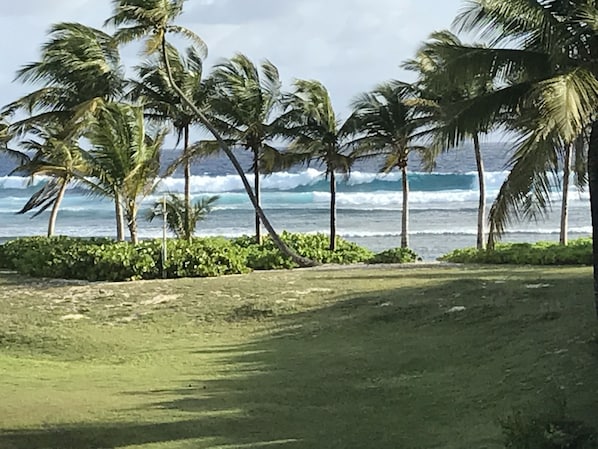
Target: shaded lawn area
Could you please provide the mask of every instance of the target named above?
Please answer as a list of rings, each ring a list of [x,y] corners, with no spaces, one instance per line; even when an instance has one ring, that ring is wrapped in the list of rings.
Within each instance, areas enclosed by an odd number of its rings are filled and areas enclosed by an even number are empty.
[[[598,428],[595,406],[598,396],[598,344],[592,299],[591,272],[588,268],[441,267],[420,269],[377,268],[334,270],[296,270],[207,279],[92,284],[28,280],[11,275],[0,275],[0,449],[183,448],[433,448],[503,448],[499,419],[516,409],[542,411],[566,401],[568,414]]]

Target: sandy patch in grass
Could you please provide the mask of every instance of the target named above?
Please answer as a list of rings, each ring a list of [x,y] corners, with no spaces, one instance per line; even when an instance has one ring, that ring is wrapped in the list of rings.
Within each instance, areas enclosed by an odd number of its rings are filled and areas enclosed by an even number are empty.
[[[158,295],[157,295],[152,298],[142,301],[138,304],[143,305],[157,305],[166,303],[178,300],[181,296],[180,294],[172,294],[168,295],[160,294]]]

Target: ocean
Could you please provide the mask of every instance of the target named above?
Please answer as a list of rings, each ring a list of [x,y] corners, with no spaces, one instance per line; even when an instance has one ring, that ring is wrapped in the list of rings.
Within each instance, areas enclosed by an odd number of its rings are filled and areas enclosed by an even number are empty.
[[[415,154],[410,159],[410,246],[425,260],[433,260],[452,249],[475,246],[478,186],[472,147],[466,146],[441,155],[432,173],[422,171]],[[339,181],[337,225],[340,236],[376,251],[400,246],[401,186],[399,173],[379,174],[377,161],[357,163],[348,179]],[[264,177],[262,196],[264,210],[278,231],[307,232],[328,232],[329,206],[328,184],[320,167],[297,167]],[[197,235],[230,237],[253,233],[254,220],[251,205],[234,170],[226,158],[216,157],[195,162],[193,167],[192,192],[195,199],[205,195],[220,195],[215,208],[197,227]],[[31,179],[9,174],[15,165],[4,156],[0,156],[0,241],[20,236],[45,235],[48,213],[35,217],[15,214],[45,179]],[[56,234],[74,236],[114,236],[116,228],[111,200],[91,196],[81,187],[73,186],[68,190],[58,216]],[[538,222],[513,223],[502,240],[510,242],[558,241],[561,192],[554,190],[552,210]],[[507,174],[506,165],[511,148],[509,143],[487,143],[483,145],[488,207],[492,202]],[[571,188],[570,193],[569,238],[590,236],[591,230],[588,192]],[[139,222],[141,239],[162,236],[160,220],[149,223],[143,219],[143,209],[147,209],[166,192],[182,192],[184,183],[180,172],[160,181],[155,193],[143,201]],[[250,153],[238,149],[239,156],[246,167],[250,166]],[[164,165],[178,156],[176,150],[164,151]]]

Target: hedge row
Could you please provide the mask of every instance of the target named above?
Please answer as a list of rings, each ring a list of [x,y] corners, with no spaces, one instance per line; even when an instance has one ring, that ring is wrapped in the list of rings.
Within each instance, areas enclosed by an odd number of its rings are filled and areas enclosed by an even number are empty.
[[[148,240],[135,245],[125,242],[115,242],[106,238],[85,239],[60,236],[56,237],[29,237],[16,239],[0,245],[0,267],[13,270],[29,276],[114,281],[162,278],[162,240]],[[262,245],[257,245],[252,237],[246,236],[230,240],[223,238],[196,238],[191,242],[175,239],[168,240],[165,273],[167,278],[192,277],[202,277],[244,273],[253,270],[291,268],[295,266],[291,260],[279,252],[268,237]],[[376,255],[364,248],[341,238],[337,239],[337,251],[328,251],[328,236],[324,234],[299,234],[283,232],[281,238],[301,255],[322,263],[332,263],[347,264],[365,262],[376,263],[399,262],[412,262],[418,258],[411,250],[394,250],[389,254]]]
[[[592,265],[592,238],[583,238],[570,242],[566,247],[555,242],[519,243],[511,243],[499,244],[492,250],[479,250],[475,248],[458,249],[439,258],[439,260],[450,262],[463,263],[498,264],[543,265]]]

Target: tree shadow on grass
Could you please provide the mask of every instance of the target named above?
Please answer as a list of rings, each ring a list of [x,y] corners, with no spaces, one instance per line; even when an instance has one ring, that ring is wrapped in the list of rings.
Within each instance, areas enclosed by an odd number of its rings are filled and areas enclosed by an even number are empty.
[[[461,278],[458,272],[422,290],[408,287],[344,296],[319,309],[264,320],[266,330],[246,344],[198,348],[188,354],[189,360],[207,353],[217,356],[222,368],[218,375],[207,378],[199,366],[189,370],[178,388],[140,392],[133,389],[122,393],[147,398],[143,409],[173,411],[173,422],[81,424],[47,429],[8,431],[0,435],[1,449],[92,449],[163,443],[163,447],[285,447],[301,449],[324,448],[496,448],[503,447],[497,419],[515,408],[531,405],[540,409],[556,392],[567,396],[571,413],[596,425],[594,413],[598,380],[594,374],[598,368],[592,337],[596,326],[591,301],[591,282],[584,276],[561,276],[553,271],[542,278],[548,287],[530,288],[519,278],[486,285]]]

